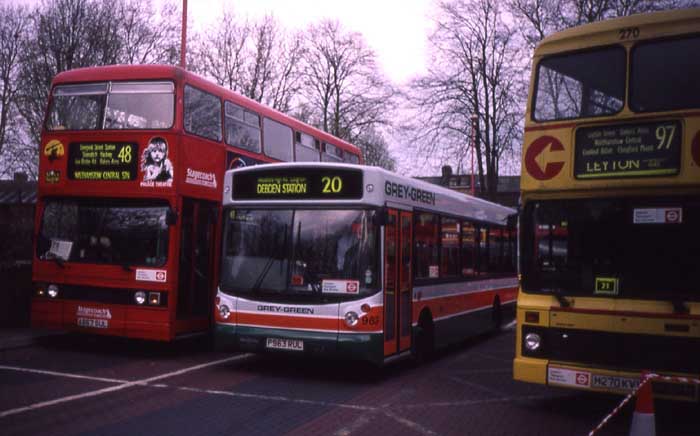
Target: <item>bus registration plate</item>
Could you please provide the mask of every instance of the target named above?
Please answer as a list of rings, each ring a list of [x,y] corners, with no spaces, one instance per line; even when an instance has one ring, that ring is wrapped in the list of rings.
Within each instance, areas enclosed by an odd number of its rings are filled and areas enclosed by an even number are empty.
[[[276,349],[280,349],[298,351],[303,351],[304,345],[302,340],[291,339],[271,338],[267,338],[266,343],[266,348]]]
[[[108,320],[103,319],[85,318],[80,318],[80,316],[77,320],[77,325],[81,327],[102,328],[108,328]]]

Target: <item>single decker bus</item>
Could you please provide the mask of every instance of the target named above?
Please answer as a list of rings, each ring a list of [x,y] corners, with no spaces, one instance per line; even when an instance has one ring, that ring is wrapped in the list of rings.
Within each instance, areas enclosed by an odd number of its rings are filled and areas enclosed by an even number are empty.
[[[358,148],[177,67],[154,65],[130,65],[79,69],[61,73],[54,78],[41,137],[33,264],[34,291],[30,322],[37,327],[167,341],[189,334],[211,331],[213,299],[215,292],[223,174],[225,169],[277,161],[320,161],[360,163],[361,159]]]
[[[226,173],[223,192],[224,222],[219,289],[216,298],[215,344],[219,350],[238,350],[341,357],[368,361],[378,365],[413,354],[423,358],[435,348],[498,327],[508,310],[513,317],[518,286],[515,271],[516,240],[514,210],[432,184],[392,173],[377,167],[343,164],[282,163],[234,170]]]
[[[696,376],[700,373],[700,283],[696,278],[700,257],[700,25],[700,8],[635,15],[568,29],[545,38],[535,50],[525,129],[521,185],[522,211],[520,226],[521,289],[518,297],[516,355],[514,362],[515,380],[585,390],[626,393],[638,386],[643,370],[670,376]],[[681,399],[698,398],[695,386],[654,382],[655,395]]]

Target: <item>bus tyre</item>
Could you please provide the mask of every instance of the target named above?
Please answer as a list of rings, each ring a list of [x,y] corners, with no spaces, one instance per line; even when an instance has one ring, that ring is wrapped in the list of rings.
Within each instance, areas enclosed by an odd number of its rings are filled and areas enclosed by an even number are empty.
[[[502,312],[499,298],[498,297],[494,299],[492,310],[492,329],[496,332],[500,331],[502,323]]]
[[[414,348],[414,357],[417,363],[422,363],[427,361],[432,357],[434,350],[434,329],[432,320],[429,315],[425,314],[420,319],[416,333]]]

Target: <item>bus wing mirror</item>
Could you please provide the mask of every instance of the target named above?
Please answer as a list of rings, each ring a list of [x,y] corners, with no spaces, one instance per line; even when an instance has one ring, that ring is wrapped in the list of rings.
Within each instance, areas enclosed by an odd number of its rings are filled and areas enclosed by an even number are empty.
[[[176,211],[172,209],[168,209],[166,213],[166,224],[169,226],[175,225],[177,222],[177,215],[178,217],[177,211]]]

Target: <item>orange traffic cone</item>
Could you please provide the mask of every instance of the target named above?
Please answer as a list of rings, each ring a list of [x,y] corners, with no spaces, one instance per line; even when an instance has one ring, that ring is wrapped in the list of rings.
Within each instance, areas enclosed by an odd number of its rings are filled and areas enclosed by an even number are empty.
[[[643,377],[643,384],[641,388],[637,393],[637,397],[635,409],[633,416],[629,436],[656,436],[654,409],[652,391],[651,380]]]

